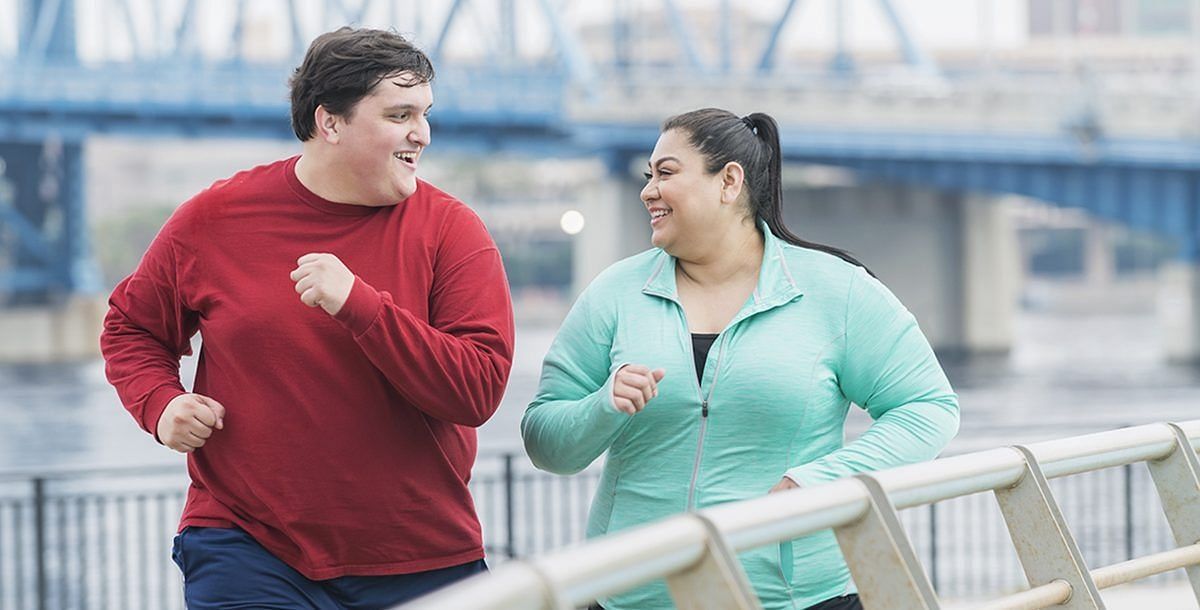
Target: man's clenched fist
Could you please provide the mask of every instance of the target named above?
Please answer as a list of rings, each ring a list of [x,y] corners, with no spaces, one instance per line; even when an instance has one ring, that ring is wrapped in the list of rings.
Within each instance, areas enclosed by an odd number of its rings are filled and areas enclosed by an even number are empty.
[[[215,431],[223,429],[224,407],[214,399],[196,393],[186,393],[178,396],[170,401],[158,421],[156,429],[158,438],[165,446],[183,453],[189,453],[203,446]]]
[[[335,255],[327,253],[308,253],[297,260],[298,267],[290,273],[290,278],[296,283],[295,288],[302,302],[310,307],[319,306],[331,315],[336,315],[344,305],[349,296],[354,280],[354,275]]]

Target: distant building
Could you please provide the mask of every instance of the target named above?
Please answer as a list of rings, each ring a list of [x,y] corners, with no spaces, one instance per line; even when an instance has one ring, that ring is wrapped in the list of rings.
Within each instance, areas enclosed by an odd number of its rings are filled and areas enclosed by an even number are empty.
[[[1192,32],[1192,10],[1193,0],[1029,0],[1029,25],[1031,38],[1080,37],[1153,37],[1186,35]]]

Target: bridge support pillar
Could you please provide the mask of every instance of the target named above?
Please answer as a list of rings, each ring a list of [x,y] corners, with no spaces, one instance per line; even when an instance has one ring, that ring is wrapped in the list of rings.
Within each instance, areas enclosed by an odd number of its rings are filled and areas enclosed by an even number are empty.
[[[974,354],[1007,353],[1011,347],[1021,269],[1017,236],[1006,208],[998,198],[975,194],[960,195],[962,217],[960,221],[963,254],[960,272],[963,284],[962,334],[959,342],[960,349]]]
[[[1200,362],[1200,262],[1174,261],[1164,265],[1160,271],[1159,292],[1157,304],[1163,342],[1168,361],[1187,364]]]
[[[942,355],[1006,354],[1011,345],[1020,274],[1020,257],[1009,213],[1002,199],[984,195],[937,191],[894,184],[868,183],[813,186],[798,184],[785,189],[785,218],[792,231],[805,239],[846,249],[871,269],[915,315],[931,344]]]

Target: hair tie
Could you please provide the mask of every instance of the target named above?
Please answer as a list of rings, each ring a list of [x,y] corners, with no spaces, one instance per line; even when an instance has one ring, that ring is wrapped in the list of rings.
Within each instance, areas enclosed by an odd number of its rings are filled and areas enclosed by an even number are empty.
[[[756,128],[753,121],[747,116],[740,119],[752,132],[756,132]]]

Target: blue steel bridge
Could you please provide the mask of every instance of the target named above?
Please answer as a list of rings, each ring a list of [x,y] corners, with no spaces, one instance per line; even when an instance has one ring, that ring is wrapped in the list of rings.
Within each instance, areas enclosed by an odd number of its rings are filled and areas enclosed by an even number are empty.
[[[847,48],[842,2],[834,0],[832,47],[819,59],[787,50],[808,3],[798,0],[758,3],[755,12],[729,0],[684,5],[681,0],[619,0],[597,7],[569,0],[253,0],[0,0],[0,156],[5,162],[0,207],[0,303],[34,303],[98,289],[85,224],[83,144],[91,135],[290,138],[286,81],[309,41],[319,33],[346,23],[391,28],[410,35],[433,56],[438,70],[434,122],[437,148],[479,152],[511,151],[538,157],[592,156],[606,160],[615,178],[628,181],[630,160],[651,150],[660,120],[673,111],[704,106],[773,112],[781,122],[787,161],[845,167],[862,177],[956,192],[1017,194],[1087,211],[1099,218],[1171,238],[1185,267],[1200,260],[1200,149],[1195,78],[1125,85],[1118,74],[942,69],[924,52],[894,0],[873,0],[859,5],[879,13],[896,43],[895,61],[885,66],[860,64]]]

